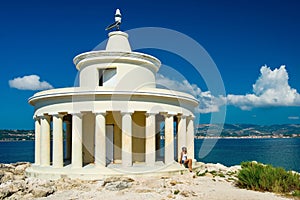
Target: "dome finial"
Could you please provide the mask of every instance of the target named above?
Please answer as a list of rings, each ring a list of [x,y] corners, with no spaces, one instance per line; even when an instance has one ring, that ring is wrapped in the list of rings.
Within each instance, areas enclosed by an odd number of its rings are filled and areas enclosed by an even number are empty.
[[[121,14],[119,9],[116,9],[115,16],[115,22],[112,24],[108,26],[107,26],[105,30],[110,30],[116,27],[117,32],[118,31],[120,30],[121,18]]]

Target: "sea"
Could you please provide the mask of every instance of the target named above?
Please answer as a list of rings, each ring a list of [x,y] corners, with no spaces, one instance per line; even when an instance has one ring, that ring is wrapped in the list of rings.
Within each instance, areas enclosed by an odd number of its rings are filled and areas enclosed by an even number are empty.
[[[261,138],[257,139],[218,139],[215,145],[211,146],[203,144],[212,139],[195,139],[195,156],[198,161],[209,163],[220,163],[226,166],[230,166],[237,165],[244,161],[256,161],[267,164],[270,164],[276,167],[282,167],[288,170],[292,170],[300,172],[300,138]],[[34,141],[11,141],[9,142],[0,142],[0,163],[11,163],[25,161],[34,162]],[[204,156],[200,151],[205,151],[209,153]]]

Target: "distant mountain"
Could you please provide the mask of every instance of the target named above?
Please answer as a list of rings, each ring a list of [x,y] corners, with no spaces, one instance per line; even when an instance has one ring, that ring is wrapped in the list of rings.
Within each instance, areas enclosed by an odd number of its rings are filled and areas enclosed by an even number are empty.
[[[34,140],[34,130],[0,130],[0,141],[13,141],[30,140]]]
[[[223,130],[221,131],[221,135],[218,135],[220,131],[218,131],[222,128],[220,124],[200,124],[196,127],[195,134],[196,136],[207,137],[212,137],[216,136],[225,137],[259,137],[263,136],[278,137],[300,137],[300,124],[293,124],[273,125],[264,125],[242,124],[224,124]]]
[[[221,124],[200,124],[195,127],[195,136],[198,137],[300,137],[300,124],[295,124],[273,125],[264,125],[242,124],[224,124],[223,130]],[[30,140],[34,140],[34,130],[0,130],[0,141],[13,141]],[[221,130],[221,135],[218,134]]]

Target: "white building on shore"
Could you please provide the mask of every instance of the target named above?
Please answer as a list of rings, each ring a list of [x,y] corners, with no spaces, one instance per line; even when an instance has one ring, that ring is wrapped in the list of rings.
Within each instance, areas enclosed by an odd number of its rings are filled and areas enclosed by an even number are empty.
[[[74,63],[79,73],[79,86],[75,87],[45,90],[37,93],[29,99],[29,103],[34,106],[35,134],[35,162],[27,171],[27,175],[45,178],[56,178],[67,176],[72,178],[93,179],[105,176],[126,174],[177,173],[185,169],[177,163],[177,159],[182,146],[187,146],[189,157],[194,159],[194,108],[198,106],[198,101],[192,96],[185,93],[156,88],[155,77],[161,63],[157,58],[146,54],[131,51],[131,47],[128,40],[128,36],[125,32],[115,31],[109,33],[109,38],[105,50],[82,53],[74,58]]]

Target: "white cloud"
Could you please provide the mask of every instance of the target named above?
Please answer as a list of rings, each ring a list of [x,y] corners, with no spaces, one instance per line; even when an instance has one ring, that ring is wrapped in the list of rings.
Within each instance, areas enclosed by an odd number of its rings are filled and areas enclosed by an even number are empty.
[[[225,99],[223,98],[219,98],[212,95],[210,91],[208,91],[202,92],[200,88],[195,84],[191,84],[186,80],[181,81],[173,80],[160,74],[157,74],[156,79],[156,81],[157,87],[161,88],[165,88],[171,90],[185,92],[190,94],[197,98],[199,102],[199,106],[196,110],[196,112],[201,113],[219,112],[219,107],[225,103]]]
[[[271,70],[268,66],[262,66],[260,70],[261,73],[255,84],[253,86],[253,94],[239,95],[229,94],[227,97],[227,104],[232,105],[239,107],[243,110],[249,110],[255,107],[260,107],[283,106],[300,106],[300,95],[296,89],[291,88],[288,82],[288,74],[284,65],[283,65],[278,69]]]
[[[260,70],[260,75],[253,86],[253,93],[249,94],[241,95],[230,94],[226,97],[222,96],[217,97],[212,95],[210,91],[203,92],[196,84],[191,84],[186,80],[181,81],[173,80],[158,73],[156,79],[157,83],[157,87],[162,86],[168,89],[185,92],[191,94],[199,100],[199,108],[195,111],[202,113],[218,112],[220,107],[226,104],[235,106],[240,108],[243,110],[250,110],[256,107],[288,106],[300,106],[300,95],[297,90],[291,87],[288,82],[288,74],[284,65],[283,64],[280,68],[276,68],[273,70],[266,66],[262,66]],[[292,117],[288,119],[296,119]]]
[[[40,77],[36,75],[29,75],[27,76],[19,77],[12,79],[14,80],[9,80],[9,85],[11,88],[15,88],[21,90],[40,90],[51,89],[54,87],[45,81],[40,81]]]

